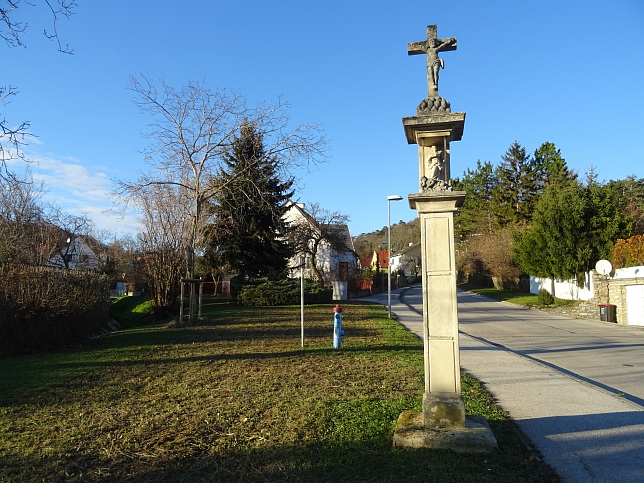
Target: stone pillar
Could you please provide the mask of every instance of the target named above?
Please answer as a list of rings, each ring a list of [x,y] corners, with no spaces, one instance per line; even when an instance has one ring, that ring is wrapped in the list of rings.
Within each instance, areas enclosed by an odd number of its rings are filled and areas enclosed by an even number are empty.
[[[394,445],[398,446],[449,449],[459,452],[480,453],[495,451],[497,447],[495,438],[484,418],[473,416],[466,417],[461,393],[454,237],[454,214],[463,203],[466,193],[453,190],[449,184],[450,142],[460,140],[463,130],[465,113],[439,113],[402,119],[408,142],[418,144],[420,192],[409,195],[410,208],[417,210],[420,222],[421,236],[425,386],[422,412],[406,411],[401,414],[394,432]]]
[[[450,103],[438,96],[438,70],[443,67],[443,60],[437,57],[439,52],[456,50],[456,38],[438,39],[436,25],[427,26],[427,40],[408,44],[408,53],[412,55],[422,53],[427,55],[429,96],[416,108],[416,116],[402,118],[408,144],[418,144],[419,193],[409,195],[410,208],[417,210],[421,226],[425,388],[422,412],[406,411],[401,414],[394,432],[394,445],[398,446],[449,449],[459,452],[490,452],[497,449],[496,440],[484,418],[474,416],[466,417],[461,394],[453,217],[455,212],[463,203],[466,192],[454,192],[450,184],[450,143],[461,139],[464,126],[465,112],[452,113]]]
[[[456,274],[454,240],[454,213],[463,203],[466,193],[453,191],[449,184],[450,142],[460,140],[463,130],[465,113],[443,113],[403,119],[408,142],[418,144],[420,193],[409,195],[410,208],[417,210],[420,221],[423,297],[425,391],[423,399],[423,416],[424,426],[430,428],[465,428],[465,412],[461,394],[456,285]],[[428,157],[441,152],[443,165],[435,180],[429,180]]]
[[[456,272],[454,254],[454,236],[453,215],[457,208],[462,205],[466,192],[442,191],[430,194],[415,194],[409,196],[410,207],[418,211],[421,229],[423,300],[425,391],[423,402],[424,426],[446,428],[465,427],[465,416],[464,405],[461,399],[460,368],[456,295]]]

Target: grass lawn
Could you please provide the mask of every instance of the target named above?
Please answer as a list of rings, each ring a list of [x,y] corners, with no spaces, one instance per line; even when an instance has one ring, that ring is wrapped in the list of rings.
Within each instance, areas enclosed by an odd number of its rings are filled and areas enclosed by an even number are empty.
[[[332,349],[333,305],[306,307],[306,346],[301,349],[299,307],[247,308],[223,304],[208,304],[205,313],[213,319],[211,324],[185,328],[165,328],[160,324],[120,331],[66,351],[0,360],[0,482],[40,481],[198,482],[203,481],[385,481],[491,481],[559,481],[556,475],[524,446],[513,424],[474,380],[464,374],[463,395],[468,413],[487,416],[499,442],[499,453],[487,455],[461,455],[447,451],[392,448],[392,430],[399,413],[406,409],[420,409],[423,388],[422,344],[416,337],[388,318],[382,306],[356,302],[344,304],[345,343],[340,351]]]
[[[498,300],[509,302],[530,307],[543,307],[538,300],[538,295],[522,292],[518,292],[498,290],[494,288],[482,288],[477,285],[469,283],[462,283],[457,286],[464,290]],[[573,300],[567,300],[554,297],[554,304],[544,307],[561,307],[574,305],[577,302]]]

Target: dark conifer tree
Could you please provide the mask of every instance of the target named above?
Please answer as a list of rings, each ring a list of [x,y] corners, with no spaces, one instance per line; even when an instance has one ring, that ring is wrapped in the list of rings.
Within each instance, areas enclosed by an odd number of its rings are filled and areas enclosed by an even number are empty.
[[[501,226],[513,223],[524,223],[530,220],[536,195],[540,194],[539,185],[539,173],[531,157],[527,155],[525,149],[516,140],[502,157],[502,163],[495,169],[498,182],[494,190],[494,199],[495,211]]]
[[[499,182],[492,164],[488,161],[482,162],[478,160],[475,170],[467,169],[463,175],[462,179],[456,178],[451,183],[454,189],[467,192],[463,207],[457,213],[455,219],[455,233],[459,240],[463,240],[472,233],[490,233],[496,226],[496,217],[492,206],[493,196],[493,191]]]
[[[292,189],[293,179],[283,180],[279,158],[266,154],[262,134],[251,124],[245,122],[224,158],[225,165],[218,179],[219,193],[211,207],[213,223],[205,229],[207,250],[225,263],[234,271],[245,277],[275,277],[285,270],[291,252],[285,240],[288,228],[283,219],[286,209],[286,202],[293,194]]]
[[[560,150],[556,148],[555,144],[550,142],[544,142],[534,153],[534,166],[538,173],[538,177],[540,184],[543,189],[547,186],[554,184],[562,184],[577,179],[577,175],[568,169],[567,163],[561,155]]]
[[[585,272],[593,268],[596,262],[603,258],[608,258],[614,241],[630,232],[630,222],[620,214],[620,207],[614,193],[606,187],[590,181],[586,187],[574,179],[562,185],[553,184],[546,188],[536,207],[530,229],[516,233],[513,253],[518,266],[527,273],[538,276],[564,280],[579,277]]]

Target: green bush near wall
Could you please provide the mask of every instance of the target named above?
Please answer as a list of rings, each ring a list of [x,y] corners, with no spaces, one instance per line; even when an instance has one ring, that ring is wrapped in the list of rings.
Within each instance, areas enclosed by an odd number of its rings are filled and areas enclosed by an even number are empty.
[[[251,306],[269,306],[296,305],[301,302],[301,281],[298,279],[290,279],[275,281],[271,281],[262,279],[244,287],[239,294],[239,299],[242,305]],[[305,294],[304,298],[305,304],[315,304],[330,303],[332,300],[332,288],[328,287],[321,287],[307,280],[305,283]]]

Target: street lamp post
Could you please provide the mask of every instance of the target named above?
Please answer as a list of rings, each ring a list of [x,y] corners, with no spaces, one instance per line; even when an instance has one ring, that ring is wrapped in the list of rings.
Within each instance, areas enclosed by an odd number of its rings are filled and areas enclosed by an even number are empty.
[[[387,270],[388,268],[388,317],[391,318],[391,230],[390,213],[391,201],[399,201],[403,199],[400,195],[391,195],[387,196],[388,206],[388,246],[387,248],[388,252],[388,256],[387,260],[388,264]]]

